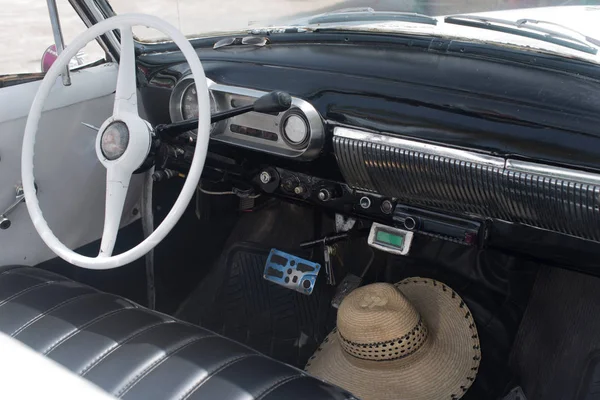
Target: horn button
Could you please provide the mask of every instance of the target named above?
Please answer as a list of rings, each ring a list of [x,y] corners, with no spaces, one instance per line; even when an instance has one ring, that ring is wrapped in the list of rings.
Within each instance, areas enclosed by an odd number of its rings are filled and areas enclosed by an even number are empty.
[[[112,161],[121,157],[127,149],[129,142],[129,130],[126,124],[121,121],[116,121],[109,124],[102,134],[100,146],[103,156],[107,159]]]

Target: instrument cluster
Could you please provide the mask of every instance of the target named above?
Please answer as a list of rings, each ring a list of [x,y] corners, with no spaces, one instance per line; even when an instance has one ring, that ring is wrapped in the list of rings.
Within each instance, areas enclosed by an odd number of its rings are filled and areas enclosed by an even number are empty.
[[[292,96],[292,106],[289,110],[275,114],[265,114],[254,112],[236,116],[220,122],[214,123],[211,128],[211,139],[246,148],[290,158],[294,158],[308,160],[316,158],[320,153],[324,142],[324,127],[321,117],[314,107],[306,101]],[[236,108],[251,105],[257,99],[266,94],[266,92],[250,89],[219,84],[207,79],[210,95],[211,113],[230,110]],[[170,119],[175,122],[197,118],[199,114],[197,92],[192,76],[186,76],[177,83],[172,92],[170,100]],[[195,130],[189,133],[195,135]]]

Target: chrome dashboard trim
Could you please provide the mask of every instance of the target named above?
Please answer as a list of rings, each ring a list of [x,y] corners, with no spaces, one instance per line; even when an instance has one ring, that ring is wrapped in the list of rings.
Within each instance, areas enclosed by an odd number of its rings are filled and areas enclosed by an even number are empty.
[[[454,158],[458,160],[477,163],[483,165],[494,167],[503,168],[505,163],[504,159],[479,153],[446,147],[427,143],[404,139],[386,135],[362,131],[337,126],[334,130],[334,136],[357,140],[375,144],[385,145],[396,148],[401,148],[406,150],[426,153],[438,156]]]
[[[286,144],[286,147],[274,148],[267,143],[257,143],[256,141],[242,140],[234,140],[230,137],[215,135],[213,139],[251,149],[290,158],[295,158],[309,160],[316,158],[320,153],[324,143],[324,127],[320,116],[316,109],[307,101],[292,96],[292,106],[291,110],[295,108],[300,110],[305,116],[310,128],[310,136],[305,149],[297,149]],[[214,83],[208,87],[212,91],[221,92],[229,94],[258,98],[268,93],[268,92],[252,89],[225,85]],[[285,112],[279,114],[279,117],[283,116]],[[232,120],[236,120],[235,116]]]
[[[338,164],[347,184],[354,189],[397,198],[399,203],[482,219],[492,218],[531,226],[590,240],[600,242],[600,174],[541,163],[518,160],[489,155],[380,134],[339,127],[334,129],[333,147]]]
[[[587,184],[596,185],[600,185],[600,174],[597,174],[584,171],[553,166],[545,164],[524,161],[508,159],[506,161],[505,169],[513,171],[539,175],[557,179],[574,181]]]
[[[298,110],[307,120],[310,130],[310,135],[305,148],[298,148],[287,144],[281,136],[276,143],[253,137],[248,137],[231,132],[229,127],[233,121],[239,120],[245,116],[234,117],[226,121],[221,122],[211,130],[211,139],[241,147],[285,157],[303,160],[310,160],[319,156],[325,140],[323,121],[317,111],[309,102],[292,96],[292,110]],[[222,93],[228,96],[232,95],[253,98],[259,98],[268,92],[253,89],[219,84],[207,78],[207,84],[213,100],[221,110],[231,106],[226,101],[222,101],[217,94]],[[180,79],[173,89],[169,103],[169,112],[172,122],[183,120],[182,107],[183,96],[186,90],[193,82],[192,76],[187,75]],[[262,115],[264,120],[273,119],[272,116],[254,113],[248,115],[257,114],[252,118],[259,119]],[[282,118],[289,110],[277,115],[275,125],[279,126]],[[282,136],[278,130],[277,135]]]
[[[380,144],[412,151],[420,152],[443,157],[447,157],[458,160],[467,162],[471,162],[492,167],[503,168],[510,171],[539,175],[551,178],[566,180],[570,180],[593,185],[600,185],[600,174],[539,163],[503,158],[470,151],[399,138],[392,136],[363,131],[342,127],[336,127],[334,130],[334,136],[357,140],[367,142],[373,144]]]

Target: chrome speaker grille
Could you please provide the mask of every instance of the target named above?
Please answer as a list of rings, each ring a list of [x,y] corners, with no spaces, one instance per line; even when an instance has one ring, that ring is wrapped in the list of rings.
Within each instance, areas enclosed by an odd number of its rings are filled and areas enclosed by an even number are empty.
[[[488,156],[476,153],[343,128],[336,128],[333,141],[335,153],[344,178],[351,187],[397,198],[401,203],[437,209],[467,215],[495,218],[529,225],[600,242],[600,175],[539,164]]]

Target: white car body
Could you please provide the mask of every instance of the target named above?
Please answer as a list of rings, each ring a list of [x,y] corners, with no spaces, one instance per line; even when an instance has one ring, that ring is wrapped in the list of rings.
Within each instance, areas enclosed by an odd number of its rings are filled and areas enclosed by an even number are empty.
[[[438,16],[438,24],[409,23],[400,21],[380,22],[357,22],[311,25],[311,29],[328,28],[363,31],[394,33],[405,33],[421,35],[430,35],[474,42],[488,43],[520,49],[528,49],[539,52],[545,52],[571,58],[575,58],[593,62],[600,64],[600,50],[594,55],[551,43],[522,36],[490,30],[458,25],[444,22],[444,16]],[[572,30],[599,40],[600,34],[599,24],[600,18],[600,6],[560,6],[523,9],[517,9],[467,14],[468,15],[502,19],[514,22],[521,19],[529,19],[553,23],[562,25],[570,29],[563,29],[554,25],[539,25],[541,27],[579,38]],[[538,25],[528,24],[524,27],[533,27]]]
[[[48,358],[41,355],[20,342],[0,332],[0,376],[2,376],[2,384],[0,388],[0,397],[4,399],[20,399],[77,400],[81,399],[94,400],[110,400],[114,398],[96,386]]]

